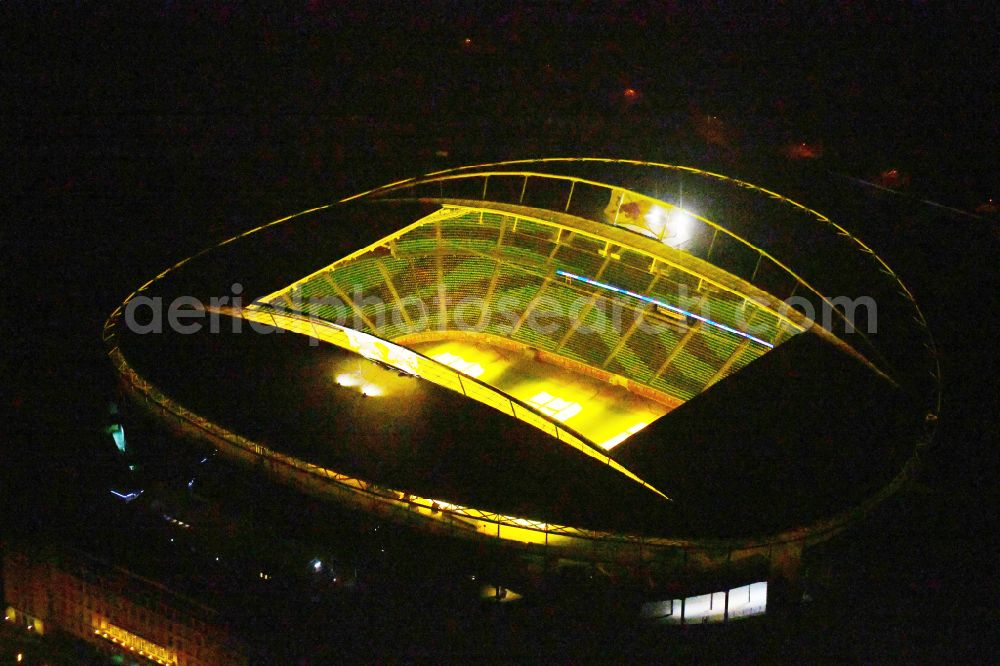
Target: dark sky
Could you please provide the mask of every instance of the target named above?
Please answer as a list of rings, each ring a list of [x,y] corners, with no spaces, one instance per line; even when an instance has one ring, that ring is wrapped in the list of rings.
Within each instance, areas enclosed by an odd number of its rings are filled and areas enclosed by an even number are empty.
[[[918,172],[927,188],[938,188],[942,173],[961,180],[964,190],[948,192],[954,199],[991,194],[998,182],[997,145],[998,14],[985,6],[957,9],[932,3],[888,4],[815,3],[757,8],[741,3],[386,3],[349,3],[312,1],[262,13],[236,3],[146,3],[108,7],[103,4],[6,3],[1,10],[6,28],[2,107],[9,130],[31,137],[78,132],[141,137],[149,143],[133,153],[155,157],[162,144],[189,141],[196,158],[223,143],[237,156],[264,163],[282,158],[269,139],[287,131],[299,142],[304,164],[322,172],[337,161],[327,150],[346,150],[331,118],[356,117],[425,128],[444,121],[495,127],[594,117],[597,137],[574,135],[566,147],[607,148],[608,124],[625,118],[637,125],[665,128],[700,114],[718,116],[727,126],[731,143],[763,153],[785,140],[818,141],[851,164],[876,154],[882,167],[899,166]],[[507,153],[531,152],[521,136],[480,130],[490,140],[505,139]],[[18,170],[19,185],[31,187],[34,173]],[[622,95],[627,87],[638,91],[633,99]],[[438,140],[461,145],[460,136]]]

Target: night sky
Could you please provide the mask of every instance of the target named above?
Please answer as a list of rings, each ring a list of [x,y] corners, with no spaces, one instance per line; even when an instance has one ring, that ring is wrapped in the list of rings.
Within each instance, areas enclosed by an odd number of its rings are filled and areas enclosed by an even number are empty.
[[[928,474],[897,531],[864,535],[862,551],[884,555],[859,563],[858,586],[874,588],[891,601],[858,620],[834,625],[832,643],[879,646],[834,654],[872,659],[935,656],[983,657],[978,640],[995,631],[1000,593],[997,584],[997,380],[990,371],[997,290],[998,208],[1000,197],[999,15],[988,3],[955,8],[934,4],[806,3],[763,9],[724,3],[359,3],[312,1],[262,13],[234,2],[90,3],[8,2],[0,6],[0,146],[3,156],[0,237],[4,340],[2,406],[7,422],[0,487],[4,529],[21,530],[66,519],[63,504],[98,470],[81,464],[113,391],[113,376],[99,341],[102,320],[131,290],[180,258],[243,229],[374,186],[435,169],[503,158],[586,155],[656,160],[704,167],[759,183],[836,214],[863,239],[875,242],[923,304],[942,351],[946,389],[941,431]],[[14,516],[25,503],[39,507],[32,517]]]

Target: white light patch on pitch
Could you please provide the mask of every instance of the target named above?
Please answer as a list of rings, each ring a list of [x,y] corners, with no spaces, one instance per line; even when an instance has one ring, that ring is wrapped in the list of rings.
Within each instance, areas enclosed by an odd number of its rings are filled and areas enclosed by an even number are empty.
[[[562,398],[557,397],[543,391],[528,399],[528,403],[534,406],[547,415],[551,416],[560,422],[564,422],[582,412],[582,406],[578,403],[572,403]]]
[[[635,424],[626,430],[600,444],[606,450],[610,450],[624,441],[632,435],[638,432],[647,426],[649,423],[643,421]]]
[[[668,411],[667,407],[618,386],[547,363],[539,361],[534,355],[489,345],[488,342],[472,342],[464,340],[442,340],[414,344],[412,349],[441,362],[436,356],[449,353],[451,359],[457,358],[480,365],[484,371],[478,379],[517,399],[529,404],[547,414],[531,399],[543,392],[553,399],[560,398],[564,403],[546,404],[552,412],[552,416],[559,412],[567,425],[597,444],[611,440],[639,424],[650,424]],[[567,411],[562,412],[575,404],[580,406]]]
[[[458,371],[466,375],[476,378],[480,377],[484,373],[484,368],[480,364],[464,360],[462,357],[446,351],[430,357],[433,359]]]

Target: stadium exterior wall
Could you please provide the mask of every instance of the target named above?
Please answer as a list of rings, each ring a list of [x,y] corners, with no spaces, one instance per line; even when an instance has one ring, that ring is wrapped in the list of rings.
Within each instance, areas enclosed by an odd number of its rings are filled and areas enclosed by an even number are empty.
[[[175,433],[207,442],[231,459],[265,472],[268,476],[312,496],[375,515],[383,519],[439,535],[488,543],[516,554],[539,557],[548,562],[565,561],[598,564],[621,575],[663,585],[713,578],[746,564],[772,582],[791,583],[798,580],[802,554],[809,547],[832,538],[861,518],[912,478],[917,468],[917,458],[913,458],[895,479],[867,501],[832,518],[810,525],[771,535],[738,539],[675,539],[610,533],[537,523],[527,526],[530,521],[434,502],[343,475],[277,452],[228,430],[172,401],[137,373],[116,347],[110,353],[125,391],[133,402],[157,417]]]

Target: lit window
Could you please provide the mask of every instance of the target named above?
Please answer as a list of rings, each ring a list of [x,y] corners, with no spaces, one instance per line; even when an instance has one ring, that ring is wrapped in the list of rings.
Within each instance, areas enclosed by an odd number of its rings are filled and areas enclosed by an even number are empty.
[[[720,622],[724,621],[726,596],[726,592],[715,592],[710,594],[704,594],[686,598],[684,602],[684,618],[686,623],[703,623]]]
[[[713,623],[766,613],[767,581],[762,581],[724,591],[720,591],[688,597],[684,599],[672,599],[644,603],[641,607],[640,614],[644,619],[671,624],[687,623],[692,624]]]
[[[766,612],[767,594],[767,582],[763,581],[729,590],[729,618],[736,618],[762,614]]]

